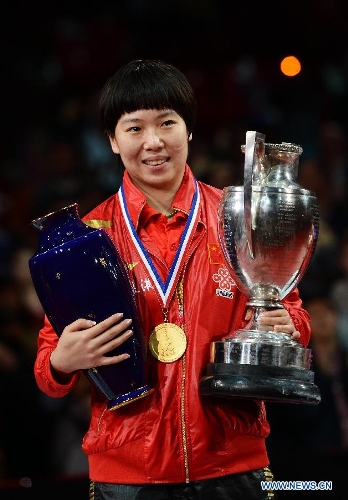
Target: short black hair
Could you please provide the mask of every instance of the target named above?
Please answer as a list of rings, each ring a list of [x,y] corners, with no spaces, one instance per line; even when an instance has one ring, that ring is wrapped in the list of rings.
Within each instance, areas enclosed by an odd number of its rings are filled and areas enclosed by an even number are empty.
[[[141,109],[171,109],[175,111],[181,116],[185,123],[189,134],[193,131],[196,122],[197,110],[196,101],[192,87],[182,72],[172,65],[159,60],[151,59],[140,60],[134,60],[123,66],[110,78],[106,82],[102,90],[99,102],[99,116],[102,132],[109,136],[114,136],[115,128],[118,121],[123,114],[132,112]]]

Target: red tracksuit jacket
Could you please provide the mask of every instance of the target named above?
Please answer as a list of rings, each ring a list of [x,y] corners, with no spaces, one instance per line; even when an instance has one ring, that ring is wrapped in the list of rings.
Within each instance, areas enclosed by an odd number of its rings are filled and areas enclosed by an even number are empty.
[[[106,411],[106,403],[98,391],[93,388],[91,397],[92,415],[89,429],[83,440],[83,449],[88,456],[91,479],[95,481],[132,484],[145,483],[173,483],[193,481],[261,468],[269,464],[265,443],[269,428],[262,401],[202,397],[198,390],[199,381],[206,374],[211,342],[226,336],[243,325],[246,297],[239,292],[230,275],[219,244],[217,221],[217,211],[222,191],[197,181],[187,165],[183,181],[172,205],[188,215],[196,188],[199,194],[197,213],[178,270],[174,290],[168,306],[168,321],[183,326],[187,339],[187,349],[182,358],[170,363],[159,362],[148,351],[148,366],[151,382],[155,388],[154,393],[116,410]],[[123,214],[120,194],[115,194],[90,212],[84,219],[85,223],[105,228],[115,243],[124,262],[128,265],[130,277],[134,285],[147,342],[153,328],[164,321],[162,304],[155,287],[132,239]],[[52,377],[49,361],[50,355],[57,343],[57,337],[47,319],[38,337],[38,351],[34,369],[37,382],[41,390],[51,397],[62,397],[72,390],[80,374],[76,373],[66,385],[60,385]],[[168,268],[158,249],[138,222],[142,207],[147,202],[144,196],[133,184],[126,172],[123,181],[124,194],[130,218],[164,282],[168,273]],[[301,335],[301,342],[307,346],[310,334],[309,319],[295,288],[283,302]]]

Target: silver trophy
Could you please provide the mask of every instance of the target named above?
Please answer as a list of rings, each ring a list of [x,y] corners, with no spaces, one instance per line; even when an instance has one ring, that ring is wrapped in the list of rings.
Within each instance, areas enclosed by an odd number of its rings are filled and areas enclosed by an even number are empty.
[[[272,327],[258,324],[258,318],[264,309],[283,308],[281,301],[297,286],[309,264],[317,243],[319,227],[319,211],[315,194],[296,183],[298,164],[302,150],[300,146],[288,143],[274,144],[265,144],[265,135],[249,130],[246,135],[246,144],[241,148],[245,155],[244,186],[225,187],[218,214],[220,244],[236,285],[248,298],[247,305],[252,311],[252,319],[244,329],[240,329],[211,344],[211,353],[206,375],[200,380],[200,394],[205,395],[259,399],[276,402],[316,404],[320,402],[320,391],[314,383],[314,373],[311,369],[312,351],[293,339],[288,334],[275,332]]]

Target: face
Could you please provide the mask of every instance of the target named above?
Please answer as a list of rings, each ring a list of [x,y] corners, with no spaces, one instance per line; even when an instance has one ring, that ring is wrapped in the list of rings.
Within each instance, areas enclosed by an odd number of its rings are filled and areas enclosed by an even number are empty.
[[[181,183],[188,154],[188,143],[190,139],[184,120],[174,110],[145,110],[141,109],[121,116],[116,126],[114,137],[110,137],[111,146],[114,153],[119,154],[125,167],[136,186],[143,191],[150,189],[162,189],[176,191]]]

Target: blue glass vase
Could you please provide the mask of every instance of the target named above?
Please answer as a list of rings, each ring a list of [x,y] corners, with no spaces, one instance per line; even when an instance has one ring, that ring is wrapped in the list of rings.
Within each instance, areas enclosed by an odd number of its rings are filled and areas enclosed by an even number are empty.
[[[146,362],[146,347],[141,323],[133,291],[126,269],[113,242],[104,229],[96,229],[88,226],[79,217],[77,204],[73,204],[31,222],[33,226],[39,233],[39,248],[29,261],[29,268],[36,292],[44,310],[57,335],[60,336],[66,326],[79,318],[91,319],[98,323],[115,313],[122,312],[124,318],[131,318],[133,335],[117,348],[111,351],[107,355],[117,355],[127,352],[131,357],[120,363],[83,370],[88,379],[106,397],[108,409],[116,409],[154,392],[148,381]]]

